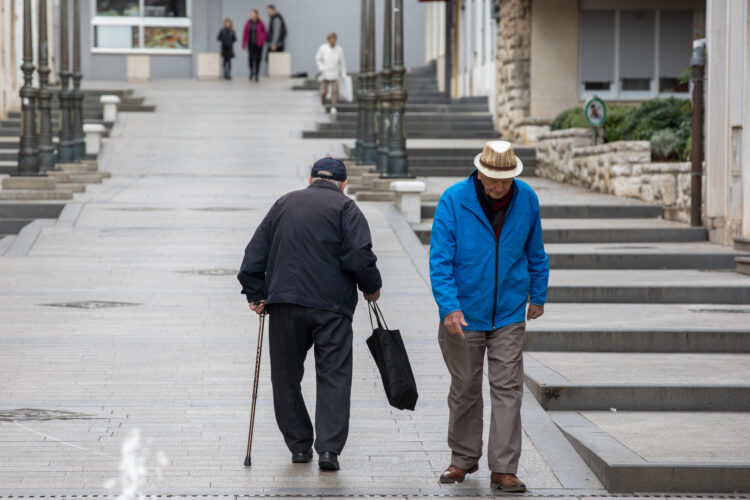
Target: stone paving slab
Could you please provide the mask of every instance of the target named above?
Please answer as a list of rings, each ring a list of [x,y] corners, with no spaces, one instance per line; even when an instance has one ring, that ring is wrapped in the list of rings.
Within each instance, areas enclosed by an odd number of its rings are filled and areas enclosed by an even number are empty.
[[[239,292],[235,276],[247,241],[272,202],[283,193],[304,186],[312,159],[341,148],[330,141],[300,141],[298,132],[321,114],[315,97],[288,92],[290,81],[268,81],[249,88],[248,82],[157,81],[139,88],[149,101],[159,103],[155,113],[124,113],[106,141],[98,163],[114,176],[80,194],[53,226],[42,229],[24,255],[0,259],[0,484],[0,495],[118,494],[119,485],[105,489],[106,481],[119,478],[123,443],[139,428],[141,443],[135,456],[145,459],[144,492],[149,494],[358,495],[367,494],[428,495],[458,494],[492,496],[486,465],[464,485],[441,487],[436,478],[451,460],[446,442],[448,377],[437,343],[437,311],[428,286],[393,229],[381,203],[360,204],[370,224],[385,283],[381,305],[390,323],[402,330],[420,388],[420,399],[416,412],[400,412],[389,407],[365,342],[371,328],[363,306],[354,317],[354,372],[351,431],[339,474],[322,474],[315,465],[292,466],[273,417],[267,351],[263,354],[252,468],[243,468],[258,324]],[[544,438],[555,425],[530,396],[523,417],[533,423],[524,436],[520,474],[535,495],[604,493],[603,488],[561,433],[556,440]],[[66,419],[3,421],[2,411],[21,408],[82,413]],[[309,375],[302,384],[310,410],[314,409],[315,379]],[[305,367],[313,374],[312,354]]]

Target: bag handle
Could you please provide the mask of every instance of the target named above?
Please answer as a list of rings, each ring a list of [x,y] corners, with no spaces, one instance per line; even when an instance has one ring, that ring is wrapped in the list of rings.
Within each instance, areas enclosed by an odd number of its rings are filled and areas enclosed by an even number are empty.
[[[371,327],[375,328],[372,321],[373,312],[379,329],[383,329],[383,325],[387,331],[389,329],[382,313],[377,303],[378,302],[368,302],[368,312],[370,317]]]

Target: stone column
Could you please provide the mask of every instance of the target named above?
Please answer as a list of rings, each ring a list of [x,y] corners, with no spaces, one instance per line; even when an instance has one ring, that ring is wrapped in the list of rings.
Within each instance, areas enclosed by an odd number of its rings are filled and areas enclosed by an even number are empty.
[[[71,108],[72,106],[72,91],[68,88],[71,75],[69,64],[68,8],[68,0],[60,0],[60,30],[61,34],[60,45],[60,69],[61,89],[58,95],[60,107],[58,161],[62,163],[70,163],[76,160]]]
[[[72,118],[74,147],[76,159],[83,159],[85,155],[85,138],[83,130],[83,93],[81,90],[81,78],[82,80],[81,65],[80,26],[80,0],[73,0],[73,72],[72,76],[74,84],[74,88],[72,94]]]
[[[388,147],[388,133],[390,126],[391,111],[390,106],[391,83],[392,73],[391,69],[392,47],[392,32],[391,28],[392,20],[392,0],[385,0],[384,10],[383,65],[381,76],[382,86],[378,94],[379,110],[378,136],[377,159],[377,171],[382,174],[387,172],[389,148]]]
[[[32,25],[32,19],[31,0],[24,0],[23,15],[23,63],[21,67],[23,73],[24,83],[19,93],[22,101],[22,112],[20,136],[20,143],[18,157],[17,172],[18,176],[34,176],[39,175],[39,157],[37,148],[35,116],[36,110],[35,103],[37,92],[32,85],[33,72],[35,68],[33,64]]]
[[[364,101],[363,97],[364,87],[364,76],[366,71],[367,51],[367,0],[361,0],[360,21],[360,67],[357,80],[358,81],[357,96],[358,109],[357,114],[357,129],[354,156],[356,160],[361,161],[363,149],[362,146],[364,135]]]
[[[55,169],[55,158],[51,114],[51,105],[52,93],[49,87],[49,80],[50,70],[48,61],[49,57],[48,51],[49,47],[47,36],[47,0],[39,0],[39,48],[38,52],[39,66],[38,70],[39,82],[38,102],[40,123],[39,130],[39,164],[42,171]]]
[[[408,96],[404,84],[406,70],[404,66],[403,17],[403,0],[395,0],[394,19],[394,48],[393,87],[391,93],[391,102],[392,112],[391,125],[389,133],[389,159],[386,177],[408,177],[408,160],[406,150],[406,141],[404,119],[405,115],[406,101]]]
[[[376,87],[376,81],[377,77],[376,68],[375,29],[375,21],[374,0],[367,0],[368,6],[367,47],[368,47],[366,72],[364,76],[365,84],[365,92],[363,93],[365,114],[364,112],[363,129],[364,132],[362,146],[363,151],[362,156],[362,161],[367,164],[375,164],[377,157],[376,111],[377,102]]]

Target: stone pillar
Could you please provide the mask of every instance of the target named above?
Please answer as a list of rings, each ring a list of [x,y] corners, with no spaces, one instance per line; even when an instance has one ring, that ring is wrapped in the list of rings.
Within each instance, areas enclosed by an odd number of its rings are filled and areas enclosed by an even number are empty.
[[[23,63],[21,67],[23,74],[24,84],[20,91],[20,95],[22,102],[22,112],[19,151],[18,155],[17,174],[21,176],[34,176],[39,175],[39,160],[36,137],[36,125],[35,121],[37,92],[32,85],[33,72],[35,68],[33,64],[32,25],[32,19],[31,0],[24,0],[23,9]]]
[[[103,112],[103,121],[106,123],[113,123],[116,121],[118,114],[118,107],[120,103],[120,98],[115,95],[102,95],[100,98],[100,103],[102,104]]]
[[[83,129],[85,136],[85,143],[86,149],[85,153],[88,155],[98,155],[101,148],[101,139],[106,130],[106,126],[96,123],[88,123],[83,125]]]
[[[74,84],[74,89],[72,94],[73,114],[72,112],[73,138],[76,159],[82,159],[85,155],[85,144],[83,128],[83,101],[84,97],[81,88],[81,81],[82,77],[81,68],[80,24],[80,0],[73,0],[73,71],[72,76]]]
[[[69,88],[69,82],[71,75],[69,64],[68,8],[68,0],[60,0],[60,31],[61,35],[60,60],[60,69],[61,89],[58,95],[60,107],[60,126],[58,153],[58,161],[62,163],[68,163],[76,161],[73,124],[72,121],[72,92]]]
[[[368,6],[367,47],[368,47],[366,72],[364,76],[365,84],[365,90],[363,94],[365,110],[363,124],[362,161],[367,164],[375,164],[377,159],[376,109],[377,104],[376,85],[377,74],[376,69],[375,28],[375,15],[374,4],[375,0],[367,0]]]
[[[530,64],[531,0],[499,0],[500,20],[497,41],[498,45],[496,67],[497,65],[497,111],[496,124],[501,136],[514,138],[516,128],[521,121],[530,115]]]
[[[406,70],[404,66],[404,42],[403,37],[404,33],[403,14],[403,0],[395,0],[394,19],[394,53],[393,82],[391,94],[391,105],[392,109],[391,126],[389,132],[389,159],[386,177],[408,177],[408,160],[406,150],[406,141],[404,120],[407,96],[404,81]]]
[[[383,66],[381,74],[382,86],[378,94],[379,110],[378,136],[377,159],[377,171],[382,174],[387,172],[389,151],[388,144],[388,134],[390,126],[391,113],[390,108],[391,84],[392,73],[391,68],[392,46],[392,32],[391,28],[392,20],[392,0],[385,0],[384,11],[383,60]]]
[[[39,137],[38,141],[40,170],[45,171],[55,169],[55,158],[51,114],[51,105],[52,93],[49,87],[49,75],[50,75],[47,32],[47,0],[39,0],[39,48],[38,52],[39,66],[38,70],[39,80],[38,103],[40,124],[39,125]]]

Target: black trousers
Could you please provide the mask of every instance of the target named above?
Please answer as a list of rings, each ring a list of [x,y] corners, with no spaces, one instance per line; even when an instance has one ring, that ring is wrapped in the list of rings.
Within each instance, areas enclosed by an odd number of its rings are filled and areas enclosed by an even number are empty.
[[[271,304],[269,308],[270,325],[269,338],[274,406],[277,423],[291,453],[306,452],[314,443],[317,453],[330,452],[340,454],[348,437],[352,375],[352,320],[344,315],[291,304]],[[308,350],[314,346],[317,394],[315,421],[315,434],[303,397],[300,384],[304,374],[304,363]]]
[[[227,57],[223,58],[223,76],[226,78],[231,76],[231,58]]]
[[[259,76],[259,70],[262,58],[263,48],[255,45],[248,46],[249,59],[250,77],[253,78],[253,77],[258,78]]]

